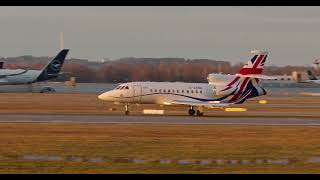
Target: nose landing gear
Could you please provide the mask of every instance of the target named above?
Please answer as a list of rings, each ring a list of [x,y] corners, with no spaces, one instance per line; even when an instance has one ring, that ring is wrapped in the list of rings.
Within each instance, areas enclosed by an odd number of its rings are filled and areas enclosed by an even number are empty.
[[[125,115],[129,115],[129,105],[127,103],[125,106]]]

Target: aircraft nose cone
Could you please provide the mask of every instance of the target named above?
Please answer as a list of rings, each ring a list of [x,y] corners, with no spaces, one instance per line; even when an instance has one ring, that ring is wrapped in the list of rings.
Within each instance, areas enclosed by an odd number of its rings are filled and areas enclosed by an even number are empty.
[[[108,93],[103,93],[99,95],[98,98],[98,99],[103,100],[107,100],[108,95],[106,94]]]

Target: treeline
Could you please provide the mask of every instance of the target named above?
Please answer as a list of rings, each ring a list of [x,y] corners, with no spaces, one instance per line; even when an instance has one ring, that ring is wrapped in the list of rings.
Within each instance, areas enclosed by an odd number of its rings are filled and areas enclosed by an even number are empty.
[[[70,77],[76,77],[77,82],[90,82],[111,83],[115,83],[133,81],[172,81],[195,82],[207,82],[206,78],[209,73],[217,73],[232,74],[237,73],[239,69],[244,65],[242,64],[231,65],[228,61],[220,61],[205,59],[194,59],[172,58],[123,58],[118,60],[103,62],[91,62],[86,60],[74,59],[67,59],[62,69],[63,74],[53,81],[64,81],[69,80]],[[48,57],[43,57],[21,56],[23,57],[9,58],[2,58],[0,61],[4,61],[4,68],[16,69],[20,68],[27,69],[34,69],[39,70],[52,58]],[[273,66],[266,66],[263,74],[272,75],[282,75],[284,74],[291,75],[292,71],[305,71],[308,67],[298,66],[287,66],[283,67]]]

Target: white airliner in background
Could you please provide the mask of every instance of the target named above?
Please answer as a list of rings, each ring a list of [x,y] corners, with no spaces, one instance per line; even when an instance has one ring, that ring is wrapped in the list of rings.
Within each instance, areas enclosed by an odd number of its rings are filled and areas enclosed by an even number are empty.
[[[306,82],[315,83],[316,84],[320,84],[320,79],[317,78],[311,71],[312,70],[308,70],[307,72],[308,74],[309,80],[306,80]]]
[[[55,58],[54,58],[45,66],[40,70],[36,70],[16,69],[0,69],[0,91],[2,91],[1,86],[2,85],[24,85],[45,81],[51,79],[56,78],[60,72],[61,69],[65,59],[69,50],[67,49],[63,49],[57,54]],[[52,91],[52,87],[50,90],[50,87],[45,87],[39,92]]]
[[[203,107],[212,107],[227,106],[233,104],[242,104],[246,99],[264,95],[267,93],[258,83],[260,78],[269,78],[266,76],[261,75],[267,56],[267,52],[256,51],[254,57],[235,75],[225,77],[216,83],[194,83],[172,82],[130,82],[121,84],[113,90],[103,93],[97,97],[101,100],[125,104],[125,115],[129,114],[129,103],[144,104],[177,105],[184,105],[190,107],[187,113],[191,116],[195,115],[199,116],[203,116]]]

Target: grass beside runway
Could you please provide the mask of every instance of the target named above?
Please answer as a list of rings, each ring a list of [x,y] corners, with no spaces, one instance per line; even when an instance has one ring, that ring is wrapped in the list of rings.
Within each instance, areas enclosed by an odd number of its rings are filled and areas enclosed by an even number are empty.
[[[222,125],[216,126],[208,125],[124,125],[66,124],[28,124],[5,123],[0,125],[0,173],[320,173],[319,162],[308,162],[309,158],[320,159],[320,127],[270,126],[229,126]],[[233,164],[227,163],[219,164],[215,163],[207,164],[192,163],[188,164],[178,164],[179,160],[189,161],[204,160],[209,160],[239,161],[244,160],[252,161],[263,160],[263,164]],[[23,159],[24,156],[50,156],[62,158],[62,160],[33,160]],[[289,164],[267,164],[267,160],[278,160],[285,159],[289,160]],[[75,162],[67,159],[71,157],[83,158],[82,162]],[[161,160],[171,160],[170,164],[160,164],[156,161]],[[133,160],[144,160],[140,165],[128,161]],[[89,162],[91,158],[97,158],[101,161]]]

